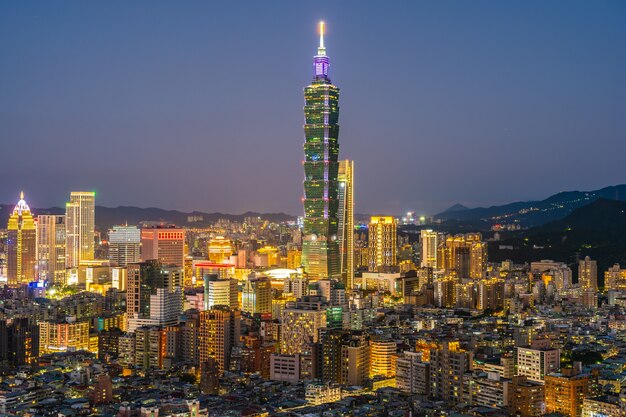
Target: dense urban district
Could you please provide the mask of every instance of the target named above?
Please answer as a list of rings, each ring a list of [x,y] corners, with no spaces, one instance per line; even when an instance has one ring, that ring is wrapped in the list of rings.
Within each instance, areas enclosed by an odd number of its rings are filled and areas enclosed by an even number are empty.
[[[529,245],[529,237],[513,236],[515,244],[501,240],[501,233],[525,231],[519,216],[562,208],[562,204],[516,209],[511,216],[493,215],[485,231],[462,219],[469,210],[458,207],[448,213],[462,233],[444,230],[442,217],[372,216],[363,221],[354,218],[354,161],[339,159],[339,90],[330,80],[322,24],[312,83],[305,88],[304,215],[291,221],[252,216],[236,220],[225,218],[207,223],[201,214],[190,214],[181,225],[149,218],[136,222],[97,228],[95,192],[71,191],[64,213],[54,214],[32,211],[22,194],[11,212],[0,239],[0,415],[37,417],[112,416],[122,417],[293,416],[626,416],[626,271],[618,265],[623,252],[607,266],[595,259],[597,244],[582,243],[563,259],[534,258],[533,251],[577,240],[565,238]],[[588,207],[606,206],[608,200],[593,201],[586,196],[571,216]],[[504,259],[489,259],[492,248]]]

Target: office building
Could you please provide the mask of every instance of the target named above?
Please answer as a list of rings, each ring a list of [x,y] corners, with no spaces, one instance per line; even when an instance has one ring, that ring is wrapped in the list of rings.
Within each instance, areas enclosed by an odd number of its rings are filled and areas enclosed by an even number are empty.
[[[220,278],[216,275],[212,274],[206,274],[204,278],[204,309],[208,310],[216,306],[226,306],[233,309],[239,309],[238,290],[238,280],[231,278]]]
[[[232,310],[226,306],[216,306],[211,309],[200,312],[199,321],[199,336],[198,340],[199,350],[199,360],[201,365],[212,360],[216,361],[216,372],[221,375],[230,368],[231,350],[239,343],[241,320],[239,310]]]
[[[136,263],[140,261],[141,231],[135,226],[122,225],[124,226],[115,226],[109,230],[109,240],[109,259],[118,266],[123,267],[131,263]]]
[[[370,341],[370,378],[373,378],[377,376],[381,376],[387,378],[395,376],[395,370],[392,361],[397,349],[397,343],[394,341],[381,338],[375,338]]]
[[[339,164],[338,178],[339,184],[339,191],[338,196],[339,200],[338,217],[338,223],[339,233],[338,233],[340,253],[340,268],[343,282],[348,292],[354,288],[354,187],[354,161],[348,160],[341,160]]]
[[[208,258],[210,262],[219,263],[227,263],[230,261],[230,257],[234,252],[231,241],[227,239],[222,236],[218,236],[208,242]]]
[[[252,274],[244,281],[242,295],[242,310],[254,314],[264,314],[271,313],[272,309],[272,294],[271,281],[269,277],[257,277]]]
[[[94,259],[95,243],[95,192],[71,192],[70,197],[70,201],[66,203],[66,267],[71,268],[76,268],[80,265],[81,261],[89,261]]]
[[[182,269],[174,266],[164,266],[156,260],[152,260],[144,262],[129,264],[127,268],[127,298],[126,305],[128,320],[128,331],[132,332],[137,328],[143,326],[162,326],[176,324],[183,308],[182,283]]]
[[[421,261],[420,266],[422,267],[437,268],[437,250],[439,242],[439,233],[435,231],[429,229],[427,230],[420,230],[420,255]]]
[[[52,284],[64,284],[66,273],[66,255],[65,251],[66,241],[66,228],[64,215],[39,215],[37,218],[37,253],[38,275],[39,281],[46,281]]]
[[[173,265],[179,267],[184,267],[184,263],[185,255],[184,251],[185,243],[185,235],[184,230],[173,225],[161,224],[156,225],[150,225],[144,226],[141,230],[141,261],[157,260],[164,265]]]
[[[372,216],[369,225],[369,238],[368,242],[369,252],[369,270],[382,272],[387,271],[391,268],[396,266],[397,240],[396,235],[397,223],[395,218],[388,216]]]
[[[9,218],[7,229],[7,284],[12,287],[17,287],[37,280],[37,258],[36,249],[37,239],[35,222],[29,207],[24,199],[24,195],[22,191],[19,200]]]
[[[320,22],[320,43],[314,61],[314,77],[312,83],[304,89],[305,103],[304,111],[305,115],[304,174],[304,216],[302,260],[305,271],[311,278],[339,278],[341,273],[340,268],[338,230],[338,192],[339,188],[338,175],[339,164],[338,160],[339,148],[338,139],[339,127],[338,123],[339,111],[338,101],[339,89],[333,84],[328,76],[329,61],[324,44],[324,25]]]

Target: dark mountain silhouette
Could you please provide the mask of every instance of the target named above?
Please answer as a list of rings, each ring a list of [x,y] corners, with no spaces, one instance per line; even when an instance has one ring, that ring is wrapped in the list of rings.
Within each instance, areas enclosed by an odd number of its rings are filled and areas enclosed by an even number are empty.
[[[457,203],[445,210],[444,213],[458,212],[461,211],[468,210],[469,208],[461,204]]]
[[[503,233],[500,241],[491,242],[489,249],[489,260],[497,262],[510,259],[516,262],[526,262],[544,259],[551,259],[568,263],[577,276],[577,261],[587,256],[598,261],[598,278],[601,283],[604,271],[617,262],[626,268],[626,202],[606,199],[598,199],[591,203],[575,210],[565,218],[547,223],[541,226],[523,231]]]
[[[274,222],[278,222],[296,220],[295,216],[282,213],[266,213],[248,212],[238,215],[219,213],[208,213],[196,211],[188,213],[175,210],[167,210],[156,208],[143,208],[124,206],[113,208],[96,206],[95,220],[98,230],[105,231],[113,225],[122,224],[137,224],[141,222],[154,221],[173,223],[179,226],[204,226],[215,222],[220,219],[227,219],[233,221],[242,221],[247,217],[257,217]],[[14,206],[3,204],[0,208],[0,225],[6,225]],[[33,214],[64,214],[65,210],[57,207],[42,209],[32,208]]]
[[[516,202],[500,206],[494,206],[486,208],[476,208],[450,211],[450,209],[436,215],[436,219],[446,222],[465,222],[482,225],[482,229],[487,229],[498,223],[505,224],[516,223],[525,228],[539,226],[554,220],[562,219],[578,208],[585,206],[599,199],[626,201],[626,185],[611,186],[593,191],[576,191],[562,192],[540,201]]]

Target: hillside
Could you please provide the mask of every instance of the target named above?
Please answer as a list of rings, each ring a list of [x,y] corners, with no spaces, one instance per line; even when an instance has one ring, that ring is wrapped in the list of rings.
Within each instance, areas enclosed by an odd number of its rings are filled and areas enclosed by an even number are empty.
[[[497,262],[510,259],[516,262],[532,261],[543,259],[551,259],[568,263],[576,276],[577,272],[576,263],[578,259],[588,256],[598,261],[598,278],[601,283],[604,271],[615,263],[619,263],[626,268],[626,202],[606,199],[598,199],[592,203],[577,209],[566,217],[532,229],[511,233],[502,233],[500,241],[490,243],[489,252],[489,260]],[[514,249],[504,249],[508,246]]]
[[[486,208],[458,209],[458,204],[455,210],[447,210],[436,215],[436,219],[446,222],[469,222],[483,225],[483,229],[487,229],[498,223],[519,223],[523,228],[540,226],[554,220],[562,219],[578,208],[585,206],[599,199],[626,201],[626,183],[593,191],[572,191],[559,193],[540,201],[516,202],[500,206],[494,206]]]

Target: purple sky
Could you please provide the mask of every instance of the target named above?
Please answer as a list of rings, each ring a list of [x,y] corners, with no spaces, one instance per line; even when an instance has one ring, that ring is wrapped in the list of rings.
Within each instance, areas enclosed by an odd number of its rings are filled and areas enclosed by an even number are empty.
[[[31,207],[63,205],[71,190],[97,190],[99,204],[240,213],[249,210],[301,213],[303,121],[302,88],[311,81],[318,19],[327,21],[326,46],[331,59],[330,77],[340,88],[340,157],[355,159],[357,213],[437,212],[457,202],[473,206],[543,198],[562,190],[593,189],[626,182],[626,1],[549,1],[512,2],[494,1],[371,2],[357,1],[280,2],[138,1],[84,2],[10,1],[0,2],[0,202],[14,203],[22,188]]]

